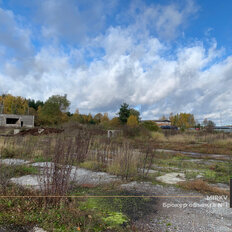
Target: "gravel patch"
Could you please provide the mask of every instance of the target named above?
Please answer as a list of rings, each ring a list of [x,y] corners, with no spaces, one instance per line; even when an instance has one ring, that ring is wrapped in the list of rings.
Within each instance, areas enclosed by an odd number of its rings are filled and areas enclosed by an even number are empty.
[[[155,231],[160,232],[174,231],[177,232],[232,232],[232,224],[231,219],[232,215],[232,211],[229,207],[229,198],[219,201],[207,199],[207,196],[194,191],[189,191],[173,186],[154,185],[148,182],[142,182],[140,183],[135,181],[127,184],[122,184],[121,188],[128,191],[135,192],[144,193],[144,195],[153,196],[163,196],[158,198],[156,202],[153,206],[153,209],[148,216],[142,218],[135,222],[135,225],[142,231],[151,232]]]

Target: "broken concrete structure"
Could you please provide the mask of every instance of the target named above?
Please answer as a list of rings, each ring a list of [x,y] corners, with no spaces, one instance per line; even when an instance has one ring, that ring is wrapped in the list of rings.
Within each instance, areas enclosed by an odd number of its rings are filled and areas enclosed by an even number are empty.
[[[30,128],[34,127],[34,116],[32,115],[24,115],[6,114],[0,114],[0,126],[5,127],[26,127]]]
[[[121,135],[122,133],[122,131],[120,130],[108,130],[107,133],[107,137],[109,138]]]

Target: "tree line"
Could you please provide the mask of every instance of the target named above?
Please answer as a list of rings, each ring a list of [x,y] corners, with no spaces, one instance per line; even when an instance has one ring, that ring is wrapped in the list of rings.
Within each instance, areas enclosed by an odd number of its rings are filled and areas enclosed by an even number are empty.
[[[73,113],[69,112],[70,101],[67,99],[67,95],[54,95],[50,97],[44,102],[40,100],[28,99],[18,96],[14,96],[10,94],[4,94],[0,96],[0,113],[7,114],[27,114],[35,116],[35,125],[57,125],[66,122],[70,120],[75,121],[82,124],[100,124],[106,127],[111,127],[116,128],[122,125],[126,125],[129,127],[137,127],[142,124],[150,130],[157,130],[158,127],[155,122],[151,121],[147,121],[141,122],[140,113],[139,111],[135,109],[130,107],[127,103],[123,103],[120,107],[119,111],[116,116],[110,120],[107,113],[97,113],[96,115],[88,114],[81,114],[78,109]],[[199,123],[197,123],[195,119],[193,114],[185,113],[180,113],[175,115],[171,113],[168,119],[171,121],[171,125],[178,127],[183,130],[194,127],[200,127]],[[206,128],[211,129],[216,125],[212,121],[205,119],[202,125]],[[167,119],[164,115],[161,119]]]

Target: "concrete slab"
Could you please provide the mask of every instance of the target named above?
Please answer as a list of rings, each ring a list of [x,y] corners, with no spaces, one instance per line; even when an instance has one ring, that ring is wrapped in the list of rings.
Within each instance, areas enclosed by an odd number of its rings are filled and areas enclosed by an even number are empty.
[[[79,168],[73,167],[71,171],[71,179],[75,182],[79,184],[89,184],[96,185],[108,183],[113,182],[119,180],[116,176],[103,172],[95,172],[81,168]]]
[[[55,164],[52,162],[35,162],[37,163],[32,163],[31,166],[45,168],[43,167],[50,168]]]
[[[20,185],[24,187],[27,187],[35,189],[40,189],[40,187],[44,177],[40,177],[36,175],[28,175],[20,177],[12,178],[10,180],[12,183]]]
[[[30,162],[25,160],[19,159],[1,159],[0,162],[1,164],[12,165],[22,165],[27,164]]]
[[[177,184],[179,182],[187,180],[185,178],[185,174],[183,173],[168,173],[162,176],[156,177],[156,181],[157,180],[164,183],[169,184]]]
[[[149,169],[144,169],[144,173],[153,174],[157,173],[159,171],[151,169],[147,170]],[[142,173],[143,171],[143,169],[139,169],[139,172]]]

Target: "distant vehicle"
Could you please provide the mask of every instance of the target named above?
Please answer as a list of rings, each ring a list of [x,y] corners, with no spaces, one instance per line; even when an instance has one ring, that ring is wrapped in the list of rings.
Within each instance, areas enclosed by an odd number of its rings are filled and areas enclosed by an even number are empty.
[[[174,126],[170,126],[166,125],[167,126],[162,126],[159,128],[164,129],[178,130],[178,127]]]

